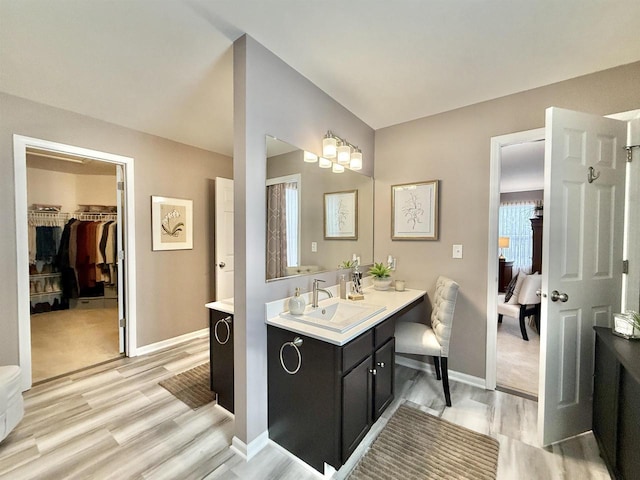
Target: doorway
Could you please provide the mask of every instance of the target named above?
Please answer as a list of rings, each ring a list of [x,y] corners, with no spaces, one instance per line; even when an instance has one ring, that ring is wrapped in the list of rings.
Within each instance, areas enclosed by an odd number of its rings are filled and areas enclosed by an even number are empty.
[[[92,365],[123,354],[135,356],[135,263],[133,187],[133,159],[78,147],[14,135],[14,160],[16,192],[16,228],[18,276],[20,366],[23,372],[23,390],[29,389],[32,383]],[[59,255],[64,240],[68,249],[70,238],[62,239],[64,230],[69,237],[72,223],[78,226],[74,236],[74,255],[88,260],[70,264],[68,251],[63,259]],[[80,225],[85,232],[79,236]],[[37,232],[38,223],[44,228]]]
[[[535,400],[538,394],[539,358],[540,353],[539,312],[540,298],[535,295],[535,290],[540,289],[542,256],[542,238],[544,183],[544,140],[539,140],[500,146],[500,197],[498,211],[498,245],[500,249],[498,260],[498,287],[497,308],[498,314],[496,351],[496,385],[497,389]]]

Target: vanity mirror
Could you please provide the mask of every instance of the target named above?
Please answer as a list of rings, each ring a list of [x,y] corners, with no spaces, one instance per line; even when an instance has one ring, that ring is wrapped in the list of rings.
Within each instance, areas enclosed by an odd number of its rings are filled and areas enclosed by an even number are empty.
[[[267,170],[266,193],[267,202],[266,251],[266,280],[270,281],[291,276],[309,274],[337,269],[344,260],[351,260],[354,254],[360,257],[361,265],[373,263],[373,178],[347,168],[341,173],[334,173],[331,168],[320,168],[318,158],[313,161],[305,161],[305,151],[267,135]],[[344,235],[326,235],[327,215],[332,215],[336,209],[328,211],[326,198],[344,201],[345,228],[350,231]]]

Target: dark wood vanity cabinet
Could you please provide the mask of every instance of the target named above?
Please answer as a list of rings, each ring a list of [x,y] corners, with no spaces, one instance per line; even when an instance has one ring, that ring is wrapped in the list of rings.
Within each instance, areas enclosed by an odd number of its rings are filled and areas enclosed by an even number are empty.
[[[325,462],[338,469],[350,456],[374,423],[394,398],[394,365],[395,343],[394,334],[396,314],[360,335],[345,345],[339,346],[273,326],[267,326],[268,358],[268,397],[269,437],[274,441],[322,473]],[[296,337],[303,342],[294,347]]]
[[[233,336],[233,315],[222,311],[210,309],[209,325],[210,329],[210,387],[217,395],[217,403],[224,408],[232,413],[234,412],[234,359]]]
[[[596,338],[594,372],[593,413],[593,432],[599,446],[601,454],[612,476],[617,479],[633,479],[640,478],[640,456],[637,449],[640,444],[640,343],[615,336],[609,328],[596,327]]]

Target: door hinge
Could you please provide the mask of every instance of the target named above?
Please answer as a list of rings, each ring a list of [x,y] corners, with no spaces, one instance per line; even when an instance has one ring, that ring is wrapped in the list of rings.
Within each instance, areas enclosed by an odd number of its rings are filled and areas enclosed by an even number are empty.
[[[117,190],[120,191],[124,191],[124,181],[118,181],[117,184]]]
[[[622,264],[622,271],[624,274],[628,274],[629,272],[629,261],[627,260],[623,260]]]
[[[118,253],[117,257],[119,261],[123,261],[125,258],[125,253],[122,249],[121,251],[118,251]]]
[[[120,318],[119,321],[119,327],[122,328],[126,327],[126,319],[124,318]]]

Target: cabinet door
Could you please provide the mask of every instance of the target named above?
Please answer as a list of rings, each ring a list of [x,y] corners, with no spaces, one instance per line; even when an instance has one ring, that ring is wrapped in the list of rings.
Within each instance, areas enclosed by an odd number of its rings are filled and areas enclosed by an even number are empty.
[[[638,399],[640,399],[640,384],[628,372],[623,366],[620,373],[620,393],[618,419],[618,429],[617,462],[616,469],[623,479],[636,479],[640,478],[640,456],[638,453],[638,446],[640,443],[640,410],[638,407]]]
[[[374,402],[373,411],[373,421],[377,420],[394,398],[394,367],[395,339],[391,338],[389,341],[377,350],[374,355],[374,366],[376,373],[374,377],[374,393],[373,398]]]
[[[619,363],[609,348],[596,336],[596,341],[594,379],[593,410],[592,428],[606,461],[612,468],[616,467],[618,399],[619,369]]]
[[[210,348],[211,389],[216,392],[218,404],[232,413],[234,412],[234,360],[233,337],[233,315],[227,314],[223,312],[216,312],[212,311],[210,318],[211,331]]]
[[[372,414],[371,408],[372,380],[372,356],[371,355],[342,378],[343,395],[342,416],[342,462],[346,461],[366,434],[372,424],[371,420]]]

